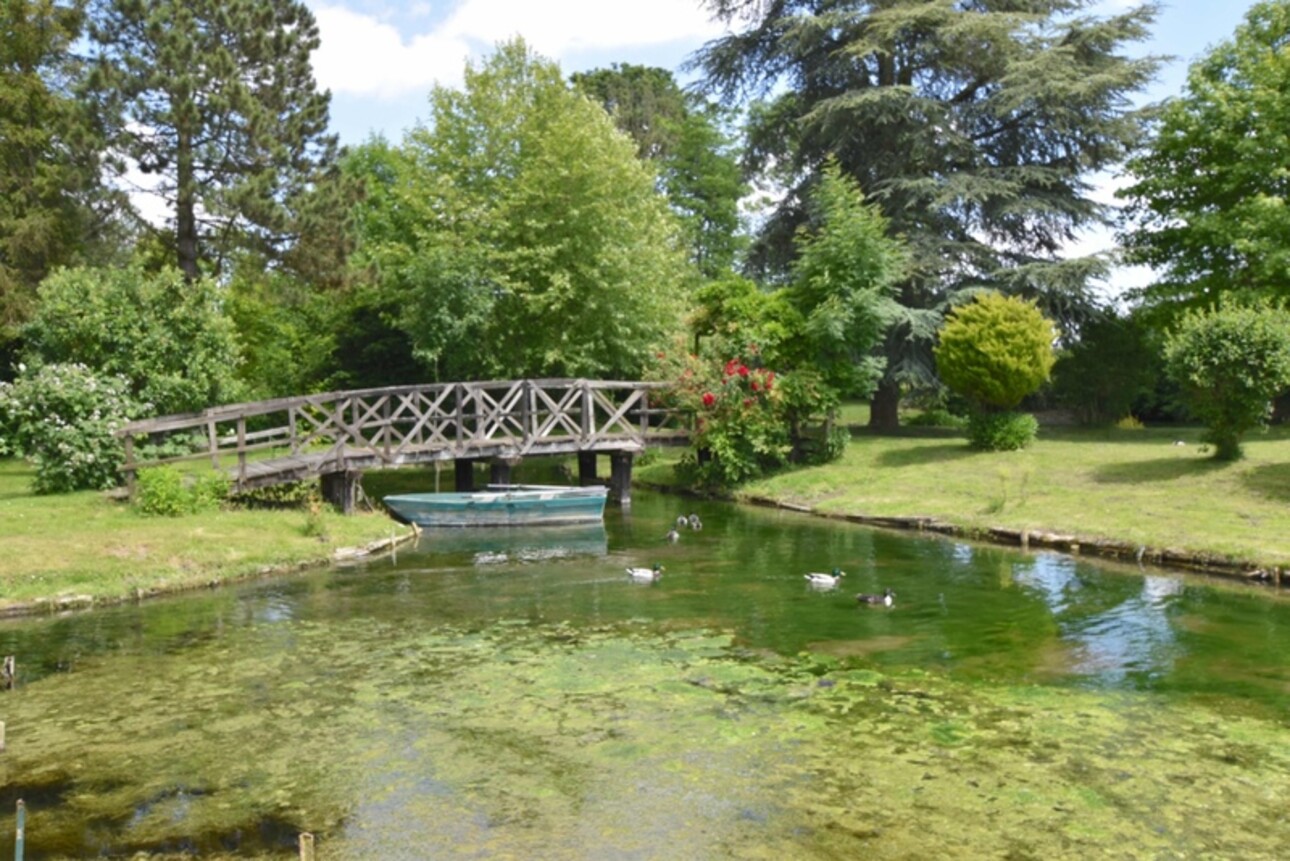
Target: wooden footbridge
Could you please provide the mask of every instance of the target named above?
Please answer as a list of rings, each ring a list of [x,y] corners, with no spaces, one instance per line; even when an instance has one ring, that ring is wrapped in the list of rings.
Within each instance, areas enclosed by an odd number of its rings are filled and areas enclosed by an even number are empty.
[[[526,456],[577,454],[581,483],[596,481],[596,456],[606,453],[611,459],[610,496],[628,503],[632,457],[648,446],[686,444],[690,417],[658,405],[658,393],[664,383],[552,379],[429,384],[326,393],[215,407],[198,413],[166,416],[131,422],[116,432],[125,442],[125,477],[132,491],[137,470],[170,462],[204,460],[228,473],[237,491],[288,482],[320,478],[324,496],[348,512],[354,505],[358,480],[363,471],[452,461],[455,466],[454,487],[459,490],[470,490],[475,462],[489,462],[493,482],[509,481],[511,468]],[[166,457],[149,457],[148,452],[169,451]]]

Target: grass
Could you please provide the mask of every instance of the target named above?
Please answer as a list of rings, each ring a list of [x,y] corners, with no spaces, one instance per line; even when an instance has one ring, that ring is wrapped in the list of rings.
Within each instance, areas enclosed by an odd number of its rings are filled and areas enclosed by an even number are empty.
[[[917,435],[879,436],[858,430],[840,463],[785,472],[744,486],[737,495],[765,497],[805,506],[821,513],[879,516],[931,516],[967,529],[1025,529],[1074,534],[1084,541],[1105,540],[1188,553],[1222,556],[1263,567],[1290,565],[1290,428],[1252,436],[1245,442],[1246,459],[1232,463],[1215,462],[1199,443],[1200,428],[1095,429],[1045,428],[1031,448],[1021,452],[988,453],[971,450],[959,433],[926,431]],[[673,458],[636,471],[640,480],[670,484]]]
[[[0,612],[49,601],[76,604],[124,599],[145,592],[185,589],[328,560],[337,548],[366,544],[406,530],[381,513],[346,517],[328,510],[315,515],[302,510],[225,510],[175,518],[142,516],[126,504],[94,492],[39,496],[31,493],[32,468],[18,459],[0,459],[0,585]]]

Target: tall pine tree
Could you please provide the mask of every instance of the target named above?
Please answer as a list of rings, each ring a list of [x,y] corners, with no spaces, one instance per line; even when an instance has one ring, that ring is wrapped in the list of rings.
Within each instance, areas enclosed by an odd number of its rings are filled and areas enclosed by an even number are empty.
[[[328,200],[345,201],[345,195],[318,195],[314,191],[336,159],[336,138],[327,134],[329,93],[317,90],[309,58],[320,42],[314,15],[298,0],[95,0],[90,29],[97,61],[87,91],[98,103],[104,117],[113,117],[113,149],[155,180],[154,192],[162,197],[173,219],[173,259],[188,279],[195,278],[203,264],[217,272],[236,251],[250,251],[271,260],[284,255],[297,240],[309,205]]]
[[[768,273],[784,272],[791,263],[793,234],[806,218],[805,202],[830,156],[858,184],[912,249],[911,273],[899,287],[903,316],[888,332],[888,372],[873,401],[872,424],[895,425],[901,383],[931,380],[930,344],[949,298],[965,288],[990,287],[1038,300],[1052,318],[1066,322],[1089,305],[1089,280],[1106,270],[1101,259],[1064,259],[1063,247],[1081,228],[1102,223],[1107,214],[1091,196],[1089,174],[1118,162],[1142,132],[1128,97],[1150,79],[1157,62],[1122,56],[1122,45],[1144,38],[1155,11],[1150,4],[1105,19],[1083,14],[1089,0],[708,0],[707,5],[728,22],[748,22],[744,29],[705,45],[693,62],[706,73],[706,85],[727,100],[754,98],[749,136],[750,167],[775,173],[787,191],[760,234],[752,259]]]

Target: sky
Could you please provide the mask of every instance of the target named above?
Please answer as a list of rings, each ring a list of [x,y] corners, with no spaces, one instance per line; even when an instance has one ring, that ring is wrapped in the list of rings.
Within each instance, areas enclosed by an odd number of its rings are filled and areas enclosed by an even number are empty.
[[[726,32],[724,25],[712,20],[697,0],[320,0],[304,0],[318,20],[322,44],[314,56],[314,72],[320,86],[331,91],[331,124],[343,144],[357,144],[378,133],[393,142],[428,116],[428,95],[434,85],[459,87],[466,60],[477,62],[492,52],[496,44],[519,34],[539,53],[559,63],[565,74],[624,62],[673,69],[683,83],[692,77],[679,68],[697,48]],[[1162,3],[1152,39],[1133,48],[1132,53],[1172,56],[1162,67],[1154,85],[1142,95],[1144,104],[1181,93],[1188,65],[1218,42],[1230,38],[1255,0],[1178,0]],[[1107,231],[1091,231],[1070,249],[1072,254],[1108,250],[1115,243]],[[1141,269],[1120,269],[1110,280],[1112,293],[1149,281],[1150,273]],[[1117,177],[1107,175],[1096,178],[1098,199],[1113,203]],[[1101,0],[1092,11],[1110,15],[1134,5],[1130,0]]]

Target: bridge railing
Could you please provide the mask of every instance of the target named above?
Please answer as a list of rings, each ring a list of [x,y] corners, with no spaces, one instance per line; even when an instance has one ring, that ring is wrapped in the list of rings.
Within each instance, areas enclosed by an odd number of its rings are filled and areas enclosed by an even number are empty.
[[[665,383],[563,379],[425,384],[326,393],[214,407],[197,413],[163,416],[128,423],[117,432],[125,446],[124,474],[130,485],[139,469],[169,463],[208,459],[214,468],[229,470],[240,489],[252,485],[252,465],[295,459],[297,473],[319,474],[344,470],[355,463],[395,466],[442,457],[469,457],[472,453],[502,450],[514,455],[595,450],[637,450],[651,443],[676,443],[687,439],[690,417],[660,405],[658,394]]]

